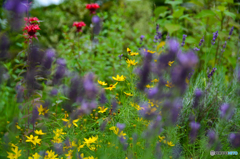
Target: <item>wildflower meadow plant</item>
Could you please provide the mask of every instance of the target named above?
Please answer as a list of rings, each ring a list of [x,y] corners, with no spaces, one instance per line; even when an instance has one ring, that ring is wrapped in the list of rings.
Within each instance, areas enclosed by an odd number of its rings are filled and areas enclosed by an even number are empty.
[[[138,3],[128,1],[114,2],[102,2],[83,5],[75,22],[72,14],[58,14],[62,16],[68,15],[71,22],[62,22],[60,17],[61,37],[57,41],[57,47],[48,47],[40,44],[45,34],[40,34],[45,28],[43,16],[36,16],[29,1],[17,1],[7,0],[3,7],[8,11],[21,14],[21,21],[26,21],[23,28],[25,41],[20,35],[12,42],[12,36],[7,29],[0,33],[0,89],[2,98],[0,102],[0,158],[19,159],[72,159],[121,158],[125,159],[140,158],[144,159],[153,158],[205,158],[209,158],[211,150],[218,151],[235,151],[240,152],[239,113],[240,72],[238,67],[232,77],[227,75],[221,57],[227,55],[233,45],[236,38],[237,25],[230,9],[234,8],[233,3],[225,2],[224,6],[217,2],[209,2],[208,7],[214,7],[208,10],[199,8],[199,2],[179,6],[180,2],[165,2],[167,6],[157,6],[154,10],[154,15],[149,26],[149,31],[140,32],[136,29],[131,30],[131,37],[126,36],[126,26],[128,14],[127,6],[131,5],[131,14],[139,7]],[[192,5],[203,11],[190,12],[187,8]],[[212,28],[207,26],[216,21],[216,27],[212,36]],[[59,8],[67,12],[69,4],[63,2],[65,6]],[[54,39],[54,33],[50,31],[46,38]],[[111,3],[110,12],[104,12]],[[222,25],[218,26],[218,20],[213,18],[221,19]],[[15,49],[22,49],[16,54]],[[85,16],[82,12],[91,14]],[[220,60],[214,59],[214,54]],[[228,64],[229,69],[234,69]],[[235,49],[232,54],[236,54]]]

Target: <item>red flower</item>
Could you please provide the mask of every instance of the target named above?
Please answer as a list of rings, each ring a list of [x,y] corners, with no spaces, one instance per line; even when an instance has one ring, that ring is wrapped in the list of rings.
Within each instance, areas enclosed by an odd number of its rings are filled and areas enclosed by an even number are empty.
[[[77,30],[77,32],[78,32],[82,31],[82,27],[87,25],[83,22],[75,22],[74,21],[73,26],[76,26]]]
[[[23,19],[27,22],[25,23],[28,24],[33,25],[38,23],[39,25],[39,19],[36,17],[32,17],[28,18],[26,17]]]
[[[38,29],[39,31],[40,29],[38,25],[25,25],[27,26],[23,29],[24,30],[22,31],[27,30],[28,34],[25,33],[24,35],[28,35],[27,39],[28,38],[29,39],[36,38],[37,39],[36,33]]]
[[[97,9],[101,7],[96,3],[92,3],[94,4],[88,4],[87,3],[86,8],[90,10],[90,14],[95,14]]]

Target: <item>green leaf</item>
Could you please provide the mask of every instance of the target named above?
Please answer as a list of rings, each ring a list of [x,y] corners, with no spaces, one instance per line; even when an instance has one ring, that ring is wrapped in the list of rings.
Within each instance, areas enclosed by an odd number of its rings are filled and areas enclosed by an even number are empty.
[[[185,42],[190,44],[194,44],[195,43],[196,44],[197,43],[196,39],[190,36],[187,36]]]
[[[183,1],[181,0],[172,1],[170,0],[166,0],[165,4],[166,3],[167,4],[171,4],[173,6],[183,3]]]
[[[217,8],[222,12],[226,10],[226,7],[224,6],[218,6]]]
[[[181,7],[180,9],[174,12],[172,16],[175,18],[178,18],[182,16],[184,11],[184,8]]]
[[[202,18],[211,16],[215,16],[215,13],[213,11],[209,10],[202,10],[200,13],[195,16],[195,18]]]
[[[159,14],[164,13],[166,10],[167,12],[168,7],[162,6],[158,7],[154,10],[154,12],[155,16],[159,16]]]
[[[233,13],[226,10],[225,12],[224,10],[224,14],[227,16],[232,17],[235,21],[236,16],[237,15]]]
[[[166,30],[167,29],[170,35],[174,32],[179,30],[181,26],[177,24],[172,24],[169,23],[165,24],[165,26]]]

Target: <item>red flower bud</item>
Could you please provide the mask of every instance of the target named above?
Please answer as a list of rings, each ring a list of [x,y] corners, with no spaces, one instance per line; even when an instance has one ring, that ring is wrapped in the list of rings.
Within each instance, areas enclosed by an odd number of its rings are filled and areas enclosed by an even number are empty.
[[[82,27],[87,25],[83,22],[75,22],[74,21],[73,26],[76,26],[77,30],[77,32],[78,32],[82,31]]]
[[[95,14],[97,9],[101,7],[96,3],[91,3],[93,4],[88,4],[87,3],[86,8],[90,10],[90,14]]]

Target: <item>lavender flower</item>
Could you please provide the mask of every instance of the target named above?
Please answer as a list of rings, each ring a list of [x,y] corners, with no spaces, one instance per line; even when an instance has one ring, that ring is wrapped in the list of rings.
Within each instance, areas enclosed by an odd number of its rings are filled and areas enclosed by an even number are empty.
[[[24,87],[20,86],[19,84],[17,87],[16,85],[17,97],[17,103],[19,103],[23,102],[24,98],[23,100],[24,94]]]
[[[188,78],[189,81],[194,72],[194,69],[191,70],[193,71],[189,73],[187,78]]]
[[[171,109],[171,115],[172,123],[176,123],[178,119],[179,115],[180,111],[181,113],[182,105],[182,100],[180,99],[176,99],[173,104],[173,107]]]
[[[214,34],[213,32],[213,38],[211,44],[214,45],[215,43],[215,41],[218,36],[218,32],[217,30]]]
[[[216,135],[215,131],[211,130],[209,130],[207,135],[209,139],[208,143],[210,144],[208,145],[212,145],[216,140]]]
[[[190,125],[191,130],[190,134],[191,142],[194,142],[197,136],[197,133],[200,127],[200,124],[196,122],[191,122]]]
[[[58,84],[60,81],[64,76],[66,72],[66,60],[61,58],[57,60],[58,67],[57,68],[53,81],[54,84]]]
[[[142,117],[148,120],[151,120],[157,116],[157,115],[156,111],[152,111],[151,108],[149,108],[147,103],[143,103],[145,104],[141,105],[142,108],[139,112]]]
[[[27,4],[23,4],[26,3],[26,0],[7,0],[7,1],[4,6],[5,9],[12,11],[16,13],[23,13],[27,11]]]
[[[125,124],[117,123],[117,125],[116,125],[119,129],[119,133],[125,128]]]
[[[226,51],[224,50],[226,47],[227,42],[226,40],[221,50],[221,52],[222,52]]]
[[[233,109],[229,104],[225,103],[220,107],[220,114],[221,118],[224,118],[228,120],[231,119],[232,115],[233,117],[234,111]]]
[[[228,39],[230,39],[231,34],[232,35],[234,27],[232,27],[229,33],[229,35]]]
[[[118,56],[120,60],[121,60],[121,59],[123,55],[123,54],[119,55]]]
[[[198,62],[198,58],[196,54],[194,52],[190,51],[190,52],[183,54],[185,53],[179,53],[178,55],[178,59],[181,65],[185,67],[186,68],[191,68],[195,66]]]
[[[90,73],[86,75],[84,79],[84,82],[83,83],[86,94],[89,99],[92,99],[96,97],[98,90],[96,85],[93,80],[94,76],[93,73]]]
[[[160,42],[160,40],[162,37],[162,35],[160,31],[159,30],[159,24],[157,24],[156,27],[156,34],[153,41],[156,42]]]
[[[158,88],[156,87],[153,88],[148,90],[148,98],[150,99],[154,97],[158,92]]]
[[[196,88],[195,93],[195,97],[193,105],[193,108],[197,108],[199,105],[199,101],[202,95],[202,91],[200,89]]]
[[[142,42],[145,36],[143,35],[141,35],[140,38],[140,44],[142,44]]]
[[[199,50],[196,46],[194,49],[195,51],[199,51],[200,49]]]
[[[185,44],[185,42],[187,35],[184,34],[183,36],[183,40],[181,46],[183,47]]]
[[[31,122],[33,125],[36,121],[36,120],[39,116],[39,114],[37,106],[36,105],[33,109],[32,114]]]
[[[234,148],[236,148],[240,147],[240,133],[231,133],[229,136],[230,143],[231,143]]]
[[[94,24],[93,31],[94,34],[97,35],[100,33],[101,27],[101,19],[96,15],[92,17],[92,23]]]
[[[51,89],[53,90],[49,93],[53,96],[56,96],[58,92],[58,90],[56,89]]]
[[[99,100],[100,104],[103,104],[107,103],[107,99],[104,92],[102,91],[100,95],[100,99]]]
[[[208,74],[208,78],[212,77],[214,73],[217,69],[218,68],[213,68],[213,70]]]
[[[77,76],[73,77],[71,80],[71,84],[68,96],[71,101],[74,102],[75,102],[78,96],[81,84],[80,83],[81,79]]]
[[[55,55],[55,51],[52,49],[48,49],[46,52],[45,59],[43,61],[43,65],[46,69],[50,69],[53,61],[55,59],[53,59]]]
[[[204,36],[203,36],[199,43],[199,46],[201,46],[204,41]]]

